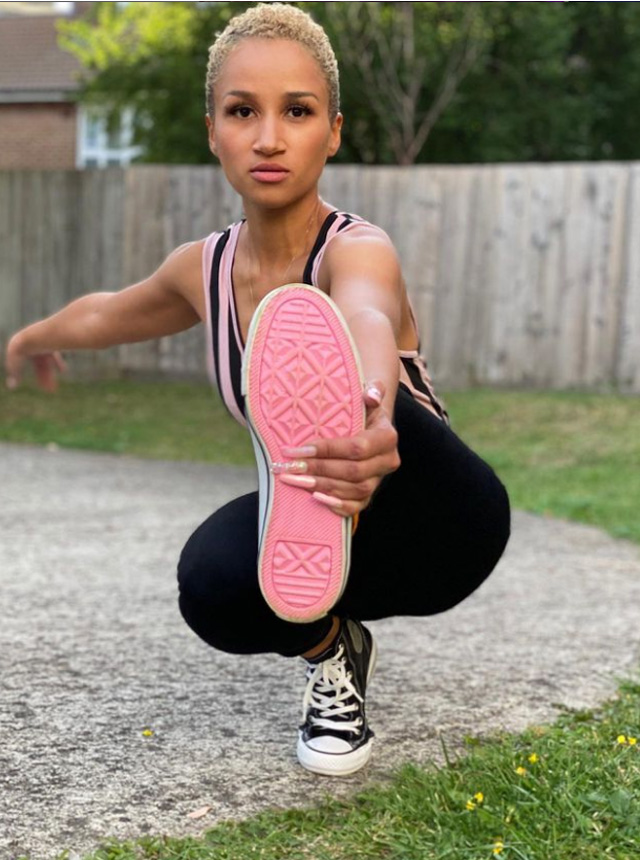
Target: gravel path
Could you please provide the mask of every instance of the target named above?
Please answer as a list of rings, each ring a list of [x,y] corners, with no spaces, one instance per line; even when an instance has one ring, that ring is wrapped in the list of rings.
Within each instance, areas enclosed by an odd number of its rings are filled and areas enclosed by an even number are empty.
[[[504,728],[512,730],[553,718],[558,706],[589,707],[615,692],[615,679],[635,672],[640,651],[640,555],[636,547],[607,537],[596,529],[523,514],[515,515],[513,537],[506,555],[491,579],[460,608],[431,619],[393,619],[372,624],[380,645],[380,665],[371,688],[369,713],[377,735],[374,759],[365,772],[339,782],[303,772],[294,761],[295,736],[303,684],[301,663],[276,657],[236,658],[209,650],[183,624],[176,605],[175,561],[191,530],[223,501],[255,487],[252,470],[150,461],[123,457],[0,445],[0,859],[50,860],[66,847],[77,856],[98,846],[103,837],[129,838],[149,833],[198,834],[220,819],[248,815],[271,806],[290,806],[320,800],[327,792],[343,795],[384,776],[401,761],[439,759],[438,731],[454,746],[463,736]],[[206,805],[212,808],[205,818],[193,820],[187,814]]]

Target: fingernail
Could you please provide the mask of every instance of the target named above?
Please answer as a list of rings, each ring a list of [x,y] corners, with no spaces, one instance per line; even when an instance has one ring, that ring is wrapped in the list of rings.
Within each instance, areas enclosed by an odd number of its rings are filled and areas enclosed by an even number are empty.
[[[378,388],[371,386],[366,391],[366,395],[377,403],[380,404],[382,401],[382,395]]]
[[[307,471],[308,467],[306,462],[301,460],[294,460],[296,461],[284,462],[277,462],[272,464],[270,471],[275,475],[279,475],[287,473],[303,473]]]
[[[315,457],[317,454],[317,448],[313,446],[298,447],[300,448],[289,447],[285,447],[281,450],[284,456],[294,458],[298,458]]]
[[[282,474],[280,477],[281,482],[292,486],[310,489],[316,487],[316,479],[311,476],[287,474]]]
[[[314,492],[312,495],[318,502],[332,508],[341,508],[343,505],[342,501],[338,498],[318,492]]]

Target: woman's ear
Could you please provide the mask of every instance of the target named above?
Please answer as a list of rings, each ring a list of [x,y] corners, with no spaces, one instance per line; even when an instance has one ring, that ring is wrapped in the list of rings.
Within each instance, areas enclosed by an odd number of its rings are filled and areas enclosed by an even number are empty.
[[[339,150],[341,143],[341,130],[343,123],[343,115],[338,112],[331,126],[331,133],[328,150],[329,157],[334,156]]]
[[[205,117],[205,120],[208,132],[208,137],[209,147],[212,154],[217,155],[217,149],[215,133],[214,123],[208,113]]]

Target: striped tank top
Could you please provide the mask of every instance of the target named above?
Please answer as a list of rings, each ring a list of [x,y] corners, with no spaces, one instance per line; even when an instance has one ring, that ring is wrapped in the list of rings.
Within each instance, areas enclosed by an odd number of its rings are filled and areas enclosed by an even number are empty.
[[[224,231],[210,234],[205,241],[203,253],[203,278],[206,306],[207,350],[207,367],[211,381],[216,386],[227,409],[238,422],[246,426],[244,410],[244,398],[241,391],[241,368],[245,346],[239,325],[232,279],[233,264],[242,221],[233,224]],[[400,382],[419,403],[440,419],[448,423],[447,413],[435,394],[425,363],[418,350],[398,350]],[[303,283],[317,287],[318,274],[324,253],[329,243],[338,233],[347,231],[358,225],[374,226],[359,217],[348,213],[333,211],[326,217],[306,262],[303,277]],[[412,310],[412,317],[416,327],[415,318]]]

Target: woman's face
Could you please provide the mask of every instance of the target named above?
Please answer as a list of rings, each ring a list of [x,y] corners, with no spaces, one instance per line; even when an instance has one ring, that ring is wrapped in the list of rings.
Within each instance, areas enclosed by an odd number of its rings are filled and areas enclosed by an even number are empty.
[[[287,205],[314,191],[327,158],[337,152],[340,142],[341,115],[331,122],[328,111],[328,87],[318,63],[302,45],[288,40],[252,38],[241,42],[227,57],[214,88],[214,118],[207,117],[210,149],[218,158],[230,183],[245,201],[273,208]]]

